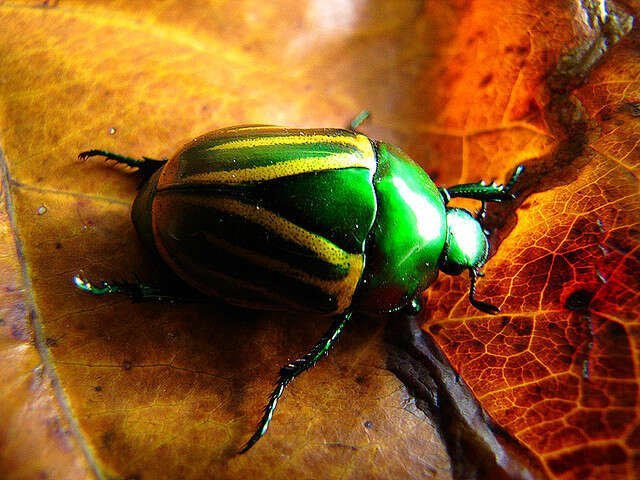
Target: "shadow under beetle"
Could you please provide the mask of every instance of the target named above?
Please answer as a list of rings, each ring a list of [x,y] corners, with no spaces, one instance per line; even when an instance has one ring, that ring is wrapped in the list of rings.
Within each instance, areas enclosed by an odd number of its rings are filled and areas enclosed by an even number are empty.
[[[146,179],[132,206],[132,219],[139,236],[177,275],[203,295],[216,297],[234,305],[258,309],[299,311],[331,316],[334,320],[328,331],[306,355],[284,366],[255,433],[239,452],[245,453],[265,434],[283,390],[296,376],[315,365],[341,334],[353,311],[375,314],[409,308],[420,309],[420,295],[436,278],[440,271],[454,276],[468,270],[470,278],[469,301],[481,311],[494,315],[500,309],[475,298],[476,281],[489,253],[488,233],[482,227],[486,202],[503,202],[514,198],[511,190],[524,168],[519,165],[506,185],[474,183],[438,188],[424,171],[397,147],[368,138],[355,130],[364,117],[351,123],[351,129],[302,129],[260,125],[235,126],[214,131],[190,141],[169,160],[136,159],[101,150],[83,151],[78,158],[101,156],[138,169]],[[138,300],[182,300],[143,283],[105,282],[92,283],[80,275],[73,278],[77,287],[93,294],[124,293]],[[464,209],[447,206],[454,196],[480,200],[483,206],[476,217]]]

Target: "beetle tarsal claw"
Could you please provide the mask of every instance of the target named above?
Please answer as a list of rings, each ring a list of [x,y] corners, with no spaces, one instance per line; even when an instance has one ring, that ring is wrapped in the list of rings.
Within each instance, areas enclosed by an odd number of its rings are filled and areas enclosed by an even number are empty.
[[[99,282],[99,284],[94,284],[88,279],[86,277],[83,272],[80,272],[73,277],[73,282],[76,287],[83,291],[90,293],[94,295],[102,295],[119,292],[117,285],[113,285],[105,281]]]
[[[77,288],[81,289],[81,290],[90,292],[92,288],[91,282],[87,280],[82,272],[79,272],[79,273],[73,276],[73,281]]]
[[[81,273],[79,273],[73,277],[73,281],[77,288],[89,293],[96,294],[101,293],[102,288],[93,285],[93,283],[89,280]]]
[[[484,276],[484,273],[478,270],[471,268],[473,269],[469,269],[470,280],[469,299],[470,303],[476,308],[481,311],[489,314],[494,315],[500,312],[500,308],[489,303],[475,299],[476,284],[477,278]]]

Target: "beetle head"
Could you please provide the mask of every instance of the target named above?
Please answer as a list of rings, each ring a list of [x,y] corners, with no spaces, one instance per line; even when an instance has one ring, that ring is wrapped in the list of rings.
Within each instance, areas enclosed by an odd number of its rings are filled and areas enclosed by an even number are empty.
[[[457,208],[446,208],[447,220],[447,240],[445,245],[444,258],[441,269],[445,273],[452,275],[457,275],[468,269],[478,270],[486,263],[489,247],[488,240],[479,221],[465,209]]]
[[[457,275],[467,270],[470,276],[470,289],[469,298],[471,303],[481,311],[492,314],[498,313],[499,309],[492,305],[475,299],[475,286],[477,277],[482,275],[480,270],[487,260],[489,249],[489,240],[481,224],[480,220],[464,209],[446,207],[447,227],[447,236],[440,270],[450,275]]]

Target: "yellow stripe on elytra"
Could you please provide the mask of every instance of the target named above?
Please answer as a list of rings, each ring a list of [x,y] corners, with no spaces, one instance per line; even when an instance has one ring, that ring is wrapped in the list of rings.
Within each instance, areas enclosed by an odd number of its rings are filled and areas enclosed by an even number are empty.
[[[338,266],[346,267],[348,263],[347,259],[349,254],[333,243],[326,239],[316,235],[271,211],[251,204],[247,204],[231,198],[211,197],[206,198],[196,197],[188,200],[194,203],[202,203],[223,212],[237,215],[276,233],[286,240],[297,244],[315,253],[317,257],[328,263]]]
[[[250,137],[234,140],[230,140],[208,148],[209,151],[251,148],[258,146],[303,145],[317,143],[338,143],[352,146],[358,149],[365,157],[373,154],[372,146],[370,141],[366,136],[358,134],[352,135],[337,135],[307,134],[301,130],[301,134],[297,135],[290,133],[279,136]]]
[[[330,241],[310,232],[269,210],[228,198],[212,197],[207,198],[199,197],[193,197],[188,199],[192,203],[213,208],[223,212],[241,216],[247,220],[275,232],[284,239],[308,249],[325,262],[339,267],[348,271],[348,275],[328,290],[337,295],[339,313],[349,306],[352,296],[363,270],[363,255],[348,253]],[[327,282],[320,279],[313,279],[314,282]]]
[[[349,168],[365,168],[375,170],[375,159],[372,152],[369,156],[363,157],[349,153],[340,153],[322,157],[310,157],[279,162],[271,165],[221,171],[214,171],[186,176],[177,181],[172,185],[203,183],[207,184],[214,183],[237,184],[241,183],[263,181],[310,172],[322,171]]]
[[[246,259],[269,269],[306,284],[316,286],[336,298],[336,313],[344,311],[350,304],[357,282],[361,275],[363,264],[362,255],[348,254],[347,262],[349,266],[347,276],[338,280],[327,280],[316,277],[303,270],[293,267],[288,263],[248,249],[234,245],[224,240],[209,234],[205,234],[206,240],[212,245],[220,248],[230,253]]]

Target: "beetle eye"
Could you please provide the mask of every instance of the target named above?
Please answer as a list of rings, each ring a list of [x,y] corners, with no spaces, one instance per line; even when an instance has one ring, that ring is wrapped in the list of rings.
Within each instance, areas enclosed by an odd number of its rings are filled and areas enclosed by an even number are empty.
[[[489,246],[487,238],[478,220],[466,210],[459,208],[447,208],[447,241],[445,247],[445,257],[441,269],[445,274],[456,275],[470,268],[476,270],[482,267],[487,259]]]

